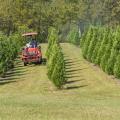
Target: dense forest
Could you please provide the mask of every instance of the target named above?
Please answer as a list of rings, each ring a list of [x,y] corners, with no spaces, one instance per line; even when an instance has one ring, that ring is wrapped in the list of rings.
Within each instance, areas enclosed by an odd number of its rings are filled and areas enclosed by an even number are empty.
[[[48,28],[51,26],[58,28],[61,32],[66,33],[62,31],[65,31],[68,32],[72,24],[76,25],[81,29],[82,33],[85,27],[91,24],[96,26],[97,25],[104,25],[115,26],[120,24],[120,6],[120,1],[118,0],[0,0],[0,31],[8,35],[20,29],[22,29],[26,30],[27,28],[35,30],[39,32],[42,37],[42,38],[46,38],[48,33]]]

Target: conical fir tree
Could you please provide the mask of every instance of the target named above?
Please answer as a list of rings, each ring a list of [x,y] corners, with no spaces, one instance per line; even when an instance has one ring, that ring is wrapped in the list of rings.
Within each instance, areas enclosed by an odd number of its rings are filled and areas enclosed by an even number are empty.
[[[90,43],[93,33],[93,27],[90,27],[87,33],[85,43],[84,41],[84,46],[82,48],[83,57],[86,58],[87,56],[88,50],[88,46],[89,48]]]
[[[99,28],[97,34],[97,42],[95,46],[95,48],[92,55],[91,61],[96,64],[96,61],[95,63],[98,52],[99,49],[102,41],[103,35],[103,28]]]
[[[84,45],[86,38],[87,34],[87,30],[82,36],[80,40],[80,47],[82,48]]]
[[[109,74],[113,75],[115,73],[113,73],[115,62],[116,64],[116,60],[119,53],[119,50],[117,49],[119,46],[120,37],[119,30],[116,30],[116,33],[115,31],[112,38],[113,40],[113,44],[111,50],[110,59],[109,57],[108,62],[106,66],[106,72]]]
[[[104,71],[105,71],[108,61],[108,60],[110,57],[112,47],[113,43],[113,31],[111,30],[109,34],[107,40],[108,38],[108,43],[106,43],[106,49],[105,49],[103,57],[102,57],[100,65],[103,70]]]
[[[91,39],[90,44],[88,48],[88,50],[87,59],[91,62],[92,55],[96,45],[97,41],[97,33],[98,35],[97,30],[99,29],[95,28],[93,30],[93,35]]]
[[[116,61],[114,68],[114,73],[115,77],[120,78],[120,52],[119,54]]]
[[[102,57],[103,57],[105,49],[106,49],[106,45],[108,42],[109,29],[107,28],[104,33],[102,42],[97,55],[96,62],[99,66],[100,65]]]

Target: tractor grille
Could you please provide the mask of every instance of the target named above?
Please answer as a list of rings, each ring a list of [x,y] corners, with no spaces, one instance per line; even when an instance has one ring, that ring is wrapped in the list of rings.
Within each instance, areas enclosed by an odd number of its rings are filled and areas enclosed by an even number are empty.
[[[34,51],[33,52],[29,52],[30,57],[31,56],[34,56],[38,54]]]

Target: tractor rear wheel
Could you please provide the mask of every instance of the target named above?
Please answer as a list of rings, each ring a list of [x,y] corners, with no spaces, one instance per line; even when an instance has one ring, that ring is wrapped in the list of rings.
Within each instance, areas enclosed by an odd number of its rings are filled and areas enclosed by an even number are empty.
[[[41,64],[42,62],[42,57],[40,58],[39,59],[38,63]]]
[[[27,64],[28,63],[24,62],[24,66],[27,66]]]

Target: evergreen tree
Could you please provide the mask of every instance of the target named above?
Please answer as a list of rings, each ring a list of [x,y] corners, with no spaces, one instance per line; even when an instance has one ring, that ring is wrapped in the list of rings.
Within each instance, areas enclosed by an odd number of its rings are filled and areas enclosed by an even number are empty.
[[[106,45],[108,42],[109,28],[108,28],[104,31],[103,35],[104,33],[100,47],[98,51],[97,58],[96,57],[96,62],[99,66],[100,65],[102,57],[104,56],[104,52],[106,49]]]
[[[98,29],[99,28],[94,28],[93,31],[93,35],[91,39],[90,44],[88,48],[88,51],[87,58],[90,62],[92,57],[96,44],[98,39],[97,37],[98,31],[97,33]]]
[[[98,28],[97,37],[97,42],[95,46],[95,48],[92,55],[91,61],[96,64],[96,60],[98,52],[99,49],[102,41],[103,35],[103,28]]]
[[[84,41],[84,45],[82,49],[83,57],[86,58],[87,58],[88,48],[88,47],[90,44],[91,39],[93,35],[93,27],[90,27],[87,33],[85,43]]]
[[[87,33],[87,32],[86,30],[80,39],[80,47],[82,48],[84,45],[86,39]]]
[[[106,67],[109,59],[110,57],[112,47],[113,43],[113,31],[111,30],[108,37],[108,43],[106,45],[106,49],[105,49],[103,57],[102,57],[100,65],[104,72],[105,70],[106,72]]]
[[[120,78],[120,55],[118,55],[116,62],[114,66],[114,73],[115,77]],[[119,54],[120,54],[120,53],[119,52]]]
[[[119,54],[119,48],[120,40],[119,27],[114,34],[113,41],[114,39],[113,44],[111,51],[111,54],[106,67],[106,71],[108,74],[112,74],[113,76],[114,72],[114,66],[116,62],[117,58],[117,57]]]

